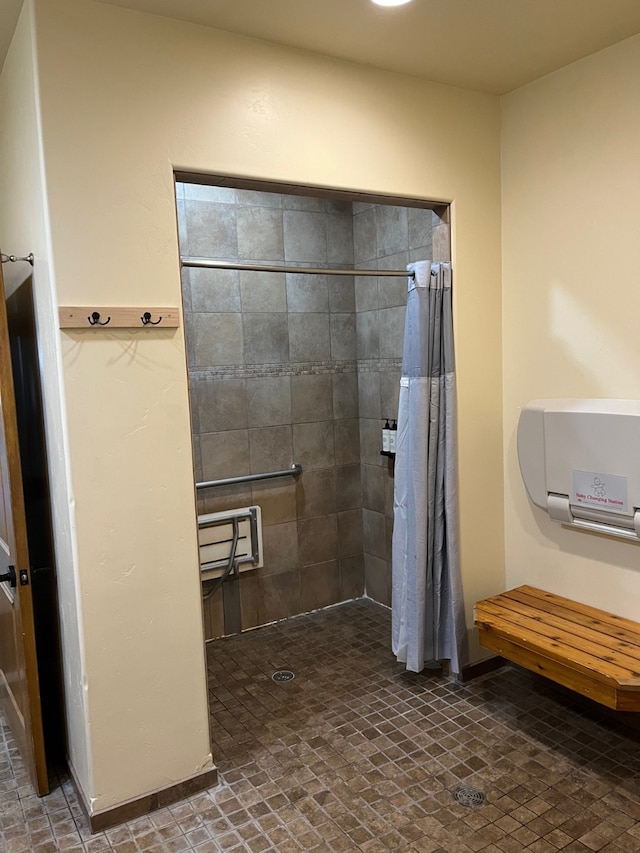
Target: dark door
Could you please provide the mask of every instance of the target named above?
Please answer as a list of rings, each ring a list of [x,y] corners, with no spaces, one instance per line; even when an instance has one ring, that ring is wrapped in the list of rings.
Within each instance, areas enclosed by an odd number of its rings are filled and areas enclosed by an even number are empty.
[[[0,579],[0,703],[36,792],[40,795],[48,792],[47,768],[45,755],[34,624],[31,579],[27,534],[10,344],[2,269],[0,265]]]

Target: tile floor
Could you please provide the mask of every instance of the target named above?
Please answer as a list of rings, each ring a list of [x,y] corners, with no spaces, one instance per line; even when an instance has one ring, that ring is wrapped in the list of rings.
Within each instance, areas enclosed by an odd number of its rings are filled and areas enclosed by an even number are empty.
[[[177,805],[90,837],[67,778],[61,775],[52,794],[40,800],[32,794],[5,727],[0,745],[0,849],[8,853],[70,851],[133,853],[151,851],[215,853],[222,851],[327,851],[420,851],[424,853],[496,853],[577,851],[640,852],[640,735],[605,718],[598,709],[511,666],[463,686],[449,677],[404,674],[394,662],[389,649],[389,612],[380,606],[361,600],[208,645],[213,747],[222,784]],[[469,808],[454,801],[451,793],[464,784],[485,793],[485,804]],[[274,684],[272,673],[284,667],[296,673],[292,681]]]

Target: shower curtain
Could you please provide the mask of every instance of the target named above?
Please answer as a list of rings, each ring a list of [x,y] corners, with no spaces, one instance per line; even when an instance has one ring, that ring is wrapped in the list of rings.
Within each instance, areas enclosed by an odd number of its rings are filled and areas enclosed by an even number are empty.
[[[456,452],[455,385],[450,264],[424,261],[407,265],[416,275],[410,279],[406,313],[395,466],[393,543],[392,548],[392,648],[399,661],[405,663],[408,671],[419,672],[431,661],[450,660],[452,672],[458,672],[465,661],[466,631],[459,561]]]

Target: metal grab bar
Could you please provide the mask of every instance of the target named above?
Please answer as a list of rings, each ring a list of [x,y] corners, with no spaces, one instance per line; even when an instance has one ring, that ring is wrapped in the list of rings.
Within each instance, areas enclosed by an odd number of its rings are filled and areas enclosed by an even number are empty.
[[[295,463],[291,468],[278,471],[245,475],[196,483],[196,489],[199,490],[212,487],[231,485],[288,476],[297,476],[302,473],[302,465]]]

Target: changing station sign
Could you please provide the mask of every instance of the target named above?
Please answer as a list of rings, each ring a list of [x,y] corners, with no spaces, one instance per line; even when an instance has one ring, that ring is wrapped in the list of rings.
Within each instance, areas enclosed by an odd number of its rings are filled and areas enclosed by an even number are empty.
[[[590,507],[596,509],[621,513],[628,513],[628,478],[616,475],[573,470],[573,493],[571,503]]]

